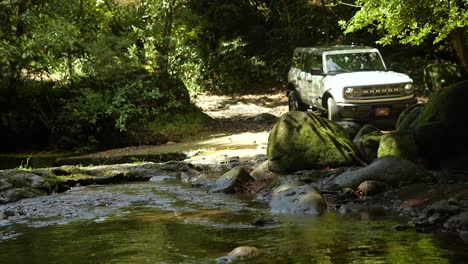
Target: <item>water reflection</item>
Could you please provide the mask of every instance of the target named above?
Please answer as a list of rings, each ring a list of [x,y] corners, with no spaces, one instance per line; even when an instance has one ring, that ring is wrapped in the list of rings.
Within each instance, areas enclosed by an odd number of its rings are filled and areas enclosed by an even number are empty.
[[[395,231],[391,228],[397,224],[404,224],[407,219],[371,214],[363,214],[356,216],[347,216],[331,212],[318,216],[300,217],[269,215],[267,208],[259,204],[243,201],[233,202],[231,196],[218,195],[208,206],[206,191],[194,189],[180,191],[177,195],[169,194],[170,207],[163,207],[156,204],[146,204],[124,208],[116,214],[59,225],[51,225],[37,228],[21,224],[0,227],[0,234],[17,234],[0,242],[0,259],[2,263],[215,263],[215,259],[226,254],[237,246],[248,245],[260,248],[264,254],[245,263],[462,263],[458,260],[468,259],[468,255],[460,241],[447,240],[430,234],[421,234],[413,230]],[[249,224],[259,216],[271,218],[278,224],[256,227]],[[159,195],[161,190],[152,186]],[[163,186],[166,191],[173,187]]]

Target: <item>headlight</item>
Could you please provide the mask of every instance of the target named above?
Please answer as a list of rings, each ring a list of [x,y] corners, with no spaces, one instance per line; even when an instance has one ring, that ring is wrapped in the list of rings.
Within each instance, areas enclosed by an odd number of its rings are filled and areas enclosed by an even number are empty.
[[[344,93],[345,97],[350,98],[352,98],[354,95],[354,89],[350,87],[344,89]]]
[[[413,88],[412,84],[406,84],[404,88],[405,93],[408,94],[412,94],[413,92]]]

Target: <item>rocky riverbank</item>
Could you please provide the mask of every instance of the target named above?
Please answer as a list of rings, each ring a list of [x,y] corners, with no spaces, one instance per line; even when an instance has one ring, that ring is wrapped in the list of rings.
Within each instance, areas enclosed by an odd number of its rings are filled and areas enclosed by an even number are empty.
[[[210,137],[190,143],[183,142],[177,143],[171,142],[157,148],[141,146],[65,159],[67,165],[40,169],[15,169],[0,171],[0,215],[4,221],[23,219],[34,217],[56,217],[53,212],[37,205],[34,200],[43,197],[51,197],[55,194],[84,186],[133,182],[174,180],[186,185],[206,190],[208,195],[227,194],[247,194],[269,206],[271,214],[319,215],[326,211],[335,211],[341,214],[359,214],[372,210],[387,214],[398,214],[409,217],[408,225],[394,226],[395,231],[412,228],[422,232],[446,232],[466,240],[468,229],[468,158],[462,148],[465,138],[451,131],[450,126],[454,124],[457,130],[464,119],[460,117],[453,122],[451,117],[444,115],[460,105],[455,103],[443,104],[451,107],[450,111],[434,106],[426,107],[418,106],[405,113],[407,119],[399,122],[398,131],[381,131],[371,126],[357,126],[346,123],[336,124],[320,118],[311,113],[290,113],[277,116],[269,112],[253,114],[245,117],[232,116],[233,123],[240,134],[226,134]],[[258,219],[253,225],[267,225],[272,223],[271,219]],[[93,166],[83,166],[87,162],[105,164],[117,162],[122,164]],[[77,204],[85,203],[88,208],[95,203],[79,198]],[[237,103],[219,107],[238,109]],[[263,132],[248,132],[249,128],[260,128]],[[112,200],[102,198],[103,204],[113,204]],[[455,156],[444,143],[458,151]],[[431,137],[430,131],[437,131],[437,138]],[[430,116],[433,109],[437,109],[437,115]],[[304,142],[313,143],[306,146]]]

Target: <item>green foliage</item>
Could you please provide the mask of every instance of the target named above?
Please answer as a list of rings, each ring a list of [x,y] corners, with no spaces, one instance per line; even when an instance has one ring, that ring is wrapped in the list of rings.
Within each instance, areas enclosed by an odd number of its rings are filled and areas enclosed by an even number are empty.
[[[161,115],[154,119],[147,122],[138,122],[130,123],[127,133],[127,139],[129,143],[143,145],[164,143],[168,141],[179,141],[183,139],[192,137],[205,130],[205,126],[210,119],[209,117],[202,113],[200,109],[191,106],[183,109],[174,114],[167,113]]]
[[[31,154],[25,161],[25,163],[23,160],[21,163],[16,169],[18,170],[25,171],[32,171],[33,168],[29,165],[29,161],[31,157]],[[24,162],[24,164],[22,163]]]
[[[191,111],[189,95],[205,91],[228,93],[251,92],[252,88],[277,86],[285,82],[293,48],[302,45],[324,45],[348,42],[372,42],[374,37],[370,35],[343,35],[336,21],[350,19],[355,9],[341,5],[332,8],[321,1],[297,0],[235,0],[231,1],[213,0],[150,0],[146,1],[88,0],[42,0],[38,1],[0,1],[0,136],[5,139],[4,149],[17,149],[21,143],[26,147],[41,148],[49,144],[68,149],[82,147],[87,150],[126,144],[146,144],[178,139],[202,128],[202,119],[185,119],[176,116]]]
[[[467,0],[452,0],[436,1],[414,0],[356,0],[356,4],[362,7],[349,22],[342,21],[341,25],[345,27],[347,33],[353,32],[370,26],[371,31],[375,25],[378,32],[385,34],[378,42],[382,44],[391,44],[395,39],[404,44],[421,45],[426,38],[432,39],[435,44],[445,39],[457,28],[463,28],[468,26]]]

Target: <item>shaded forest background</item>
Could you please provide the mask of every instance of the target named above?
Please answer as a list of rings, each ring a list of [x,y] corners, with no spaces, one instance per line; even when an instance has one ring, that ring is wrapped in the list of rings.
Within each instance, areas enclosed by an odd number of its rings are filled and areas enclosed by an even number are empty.
[[[192,135],[203,129],[206,118],[191,102],[191,98],[202,92],[234,95],[282,88],[285,84],[293,49],[298,46],[357,44],[374,46],[380,48],[389,69],[407,73],[413,78],[420,94],[427,94],[461,78],[466,78],[467,14],[467,0],[450,0],[427,3],[423,0],[396,1],[382,0],[335,1],[317,0],[146,0],[4,0],[0,5],[0,152],[12,152],[42,150],[77,150],[85,152],[114,147],[147,144],[158,144]],[[391,6],[395,4],[413,11],[404,12]],[[427,16],[415,15],[415,11]]]

